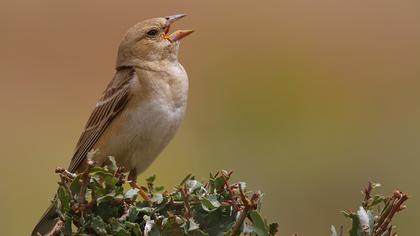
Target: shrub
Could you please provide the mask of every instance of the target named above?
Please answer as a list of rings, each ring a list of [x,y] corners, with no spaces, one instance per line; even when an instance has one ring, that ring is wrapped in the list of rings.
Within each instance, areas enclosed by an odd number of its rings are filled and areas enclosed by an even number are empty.
[[[114,158],[110,158],[110,164],[104,167],[95,166],[92,161],[88,161],[88,167],[86,171],[77,175],[58,167],[56,171],[60,177],[59,189],[54,201],[60,219],[53,230],[52,235],[64,235],[85,236],[89,235],[144,236],[181,236],[185,235],[204,236],[235,236],[239,235],[262,236],[278,235],[278,223],[268,223],[260,214],[262,193],[258,192],[248,191],[245,182],[231,183],[232,172],[220,171],[213,175],[211,173],[207,182],[201,182],[190,174],[184,179],[171,191],[166,190],[162,187],[155,184],[155,175],[145,180],[145,186],[139,186],[133,182],[126,181],[123,168],[116,166]],[[408,199],[407,195],[399,191],[395,191],[391,197],[385,197],[378,195],[373,195],[373,190],[380,185],[371,183],[363,191],[364,196],[361,206],[357,211],[343,211],[344,215],[353,222],[349,232],[349,236],[392,236],[397,235],[393,231],[394,227],[391,222],[396,213],[404,209],[404,203]],[[331,225],[332,236],[343,236],[343,226],[338,229]]]

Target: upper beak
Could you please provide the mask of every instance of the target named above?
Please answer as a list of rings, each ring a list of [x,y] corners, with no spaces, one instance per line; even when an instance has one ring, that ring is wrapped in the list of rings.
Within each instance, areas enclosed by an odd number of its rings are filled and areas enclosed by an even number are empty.
[[[178,15],[174,15],[165,17],[166,21],[167,19],[166,25],[165,34],[164,38],[172,42],[176,42],[194,32],[194,30],[178,30],[173,33],[168,35],[170,26],[176,21],[188,15],[184,14],[176,14]]]

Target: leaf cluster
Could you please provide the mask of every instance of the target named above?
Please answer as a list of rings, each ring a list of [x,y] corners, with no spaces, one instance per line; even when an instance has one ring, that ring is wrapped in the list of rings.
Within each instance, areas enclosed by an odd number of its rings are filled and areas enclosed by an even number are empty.
[[[352,221],[352,226],[349,232],[349,236],[396,236],[396,233],[392,230],[396,227],[391,224],[395,214],[406,208],[404,204],[407,199],[408,201],[408,195],[398,190],[395,191],[391,196],[387,197],[380,195],[371,195],[374,189],[381,185],[369,182],[368,186],[363,190],[364,198],[359,209],[355,212],[350,210],[346,211],[343,211],[344,216]],[[339,233],[334,226],[331,226],[332,236],[343,236],[343,228],[341,227]]]
[[[61,179],[60,185],[54,203],[60,218],[58,226],[55,230],[56,235],[68,235],[83,236],[88,235],[147,236],[160,236],[169,235],[173,236],[194,235],[198,236],[241,235],[252,235],[267,236],[276,234],[278,225],[274,223],[269,225],[260,214],[261,199],[262,195],[260,192],[250,192],[246,190],[246,184],[242,182],[230,184],[232,172],[220,171],[214,175],[210,175],[209,180],[203,183],[190,174],[172,191],[168,191],[161,187],[155,185],[155,175],[145,180],[145,186],[139,186],[135,183],[126,181],[123,169],[116,166],[115,161],[111,158],[108,166],[103,167],[95,166],[93,162],[89,162],[87,171],[76,175],[61,169],[57,170]]]

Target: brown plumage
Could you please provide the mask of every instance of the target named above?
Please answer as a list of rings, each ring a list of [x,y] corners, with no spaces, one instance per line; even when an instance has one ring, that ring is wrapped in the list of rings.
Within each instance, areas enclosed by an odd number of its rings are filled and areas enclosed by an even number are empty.
[[[76,172],[84,161],[88,152],[92,149],[94,145],[113,119],[122,110],[129,100],[130,96],[129,82],[134,76],[135,70],[131,67],[123,67],[118,69],[114,77],[109,84],[97,104],[88,120],[83,132],[80,137],[75,149],[74,154],[68,169],[71,172]]]

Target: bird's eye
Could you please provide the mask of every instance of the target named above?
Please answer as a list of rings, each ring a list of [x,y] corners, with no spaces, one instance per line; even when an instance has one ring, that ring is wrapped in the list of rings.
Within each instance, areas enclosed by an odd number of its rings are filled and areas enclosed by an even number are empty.
[[[147,34],[147,35],[152,37],[157,35],[158,34],[158,30],[154,29],[152,29],[148,31]]]

